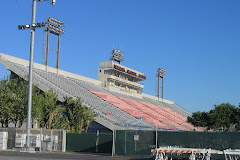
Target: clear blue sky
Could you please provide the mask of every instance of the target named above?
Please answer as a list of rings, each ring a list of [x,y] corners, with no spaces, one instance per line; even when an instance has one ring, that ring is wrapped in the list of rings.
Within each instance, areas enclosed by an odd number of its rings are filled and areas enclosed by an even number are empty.
[[[148,77],[144,82],[144,93],[155,95],[155,74],[158,67],[166,68],[166,77],[164,81],[164,98],[171,100],[185,109],[191,112],[199,111],[208,111],[213,108],[213,105],[228,102],[237,106],[240,101],[240,76],[239,72],[240,66],[240,0],[57,0],[56,4],[53,8],[49,2],[37,2],[37,22],[44,22],[50,15],[67,23],[64,29],[66,32],[61,38],[60,63],[60,69],[64,70],[92,78],[97,79],[97,72],[100,62],[108,61],[114,43],[115,48],[120,49],[125,52],[123,65],[144,73]],[[0,0],[0,52],[28,60],[30,47],[30,30],[20,31],[16,28],[20,24],[29,24],[31,20],[32,4],[31,0]],[[43,29],[37,29],[36,34],[35,62],[42,63],[43,33]],[[55,66],[55,54],[52,50],[50,53],[50,66]],[[51,36],[50,48],[56,49],[56,37]],[[5,69],[1,64],[0,72],[1,78],[5,73]]]

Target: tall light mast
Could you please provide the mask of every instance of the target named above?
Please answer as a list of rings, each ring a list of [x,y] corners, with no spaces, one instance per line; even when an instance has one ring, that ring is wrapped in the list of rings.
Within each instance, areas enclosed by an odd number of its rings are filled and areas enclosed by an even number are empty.
[[[160,81],[159,78],[161,78],[162,80],[161,97],[163,102],[163,78],[164,78],[166,77],[165,72],[167,71],[161,68],[158,68],[157,72],[156,76],[157,74],[157,81],[158,79],[157,84],[157,96],[159,101],[159,93],[160,83],[159,85]]]
[[[46,0],[33,0],[32,5],[32,20],[31,25],[22,25],[24,26],[19,25],[18,27],[19,29],[23,29],[27,28],[31,29],[31,35],[30,52],[29,69],[29,78],[28,95],[28,101],[27,118],[27,132],[26,147],[29,148],[30,146],[30,137],[31,123],[31,119],[32,101],[32,79],[34,55],[35,37],[35,30],[37,27],[41,27],[41,24],[39,23],[36,24],[36,14],[37,2],[44,1],[48,1]],[[56,1],[57,0],[52,0],[52,5],[55,5]]]

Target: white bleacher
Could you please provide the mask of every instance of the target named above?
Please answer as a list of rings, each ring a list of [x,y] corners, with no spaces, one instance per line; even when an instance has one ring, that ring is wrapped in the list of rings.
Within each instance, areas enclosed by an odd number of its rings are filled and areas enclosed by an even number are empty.
[[[70,95],[66,93],[62,90],[58,88],[54,85],[50,83],[40,76],[36,74],[33,74],[33,80],[37,82],[39,83],[37,84],[40,84],[49,89],[52,89],[53,91],[54,92],[61,96],[62,97],[69,97]],[[29,69],[24,66],[17,64],[18,63],[9,62],[9,64],[10,64],[21,72],[24,73],[26,77],[22,77],[22,78],[26,78],[28,75]]]
[[[77,84],[88,90],[93,90],[105,93],[108,93],[108,91],[100,87],[95,85],[95,84],[88,82],[87,82],[80,80],[75,79],[68,77],[68,78]]]
[[[38,69],[34,69],[33,78],[33,79],[46,87],[50,89],[52,88],[54,92],[61,95],[63,97],[67,97],[71,96],[76,97],[81,97],[82,101],[97,110],[96,112],[98,116],[112,122],[113,123],[122,127],[126,126],[131,127],[148,128],[149,128],[147,125],[140,122],[135,118],[121,110],[110,104],[98,97],[93,94],[86,89],[85,89],[90,86],[95,88],[93,89],[97,89],[95,86],[82,81],[78,84],[71,80],[61,75],[58,75],[54,73],[43,71]],[[18,64],[11,62],[9,63],[25,74],[28,75],[28,68]],[[113,114],[112,115],[120,120],[120,123],[104,116],[102,116],[109,112]],[[82,87],[86,84],[85,88],[84,87]]]
[[[72,96],[68,94],[59,88],[55,85],[51,83],[41,76],[47,76],[50,81],[54,81],[55,77],[51,75],[47,75],[46,71],[45,73],[40,71],[36,71],[34,68],[35,71],[39,73],[39,75],[37,74],[33,74],[33,80],[37,81],[40,84],[44,86],[49,89],[50,89],[54,90],[52,91],[59,95],[63,97],[67,97]],[[10,64],[17,69],[23,73],[27,75],[28,75],[28,68],[27,68],[24,66],[11,62],[8,63]],[[96,110],[93,111],[97,114],[96,115],[108,121],[110,121],[110,122],[115,124],[116,125],[122,126],[122,124],[112,120],[108,118]]]
[[[120,127],[124,129],[129,128],[134,129],[132,128],[145,129],[152,129],[155,127],[147,122],[143,120],[142,121],[130,114],[122,110],[109,102],[98,96],[89,91],[92,90],[113,95],[114,96],[121,97],[134,100],[151,104],[158,106],[166,107],[170,109],[168,113],[171,114],[171,110],[175,111],[185,117],[190,116],[191,114],[178,106],[174,103],[169,103],[155,100],[143,95],[142,98],[134,96],[130,96],[130,95],[107,90],[95,82],[91,83],[91,81],[87,82],[83,79],[77,79],[77,77],[71,77],[71,74],[58,74],[51,71],[51,72],[44,71],[41,67],[37,67],[33,69],[33,80],[36,85],[42,86],[47,90],[51,89],[60,97],[68,97],[72,97],[75,99],[78,97],[80,97],[84,104],[88,107],[93,107],[96,114],[100,118],[108,122]],[[3,60],[16,69],[22,74],[18,75],[25,75],[25,80],[28,75],[29,69],[26,64],[24,65],[18,63],[14,61],[9,61],[0,56],[0,60]],[[112,114],[112,116],[107,116],[108,112]],[[152,111],[151,111],[148,112],[149,116]],[[38,66],[41,64],[36,64]],[[156,113],[159,114],[161,115],[161,113]],[[8,67],[8,69],[12,69]],[[136,108],[141,109],[137,107]]]

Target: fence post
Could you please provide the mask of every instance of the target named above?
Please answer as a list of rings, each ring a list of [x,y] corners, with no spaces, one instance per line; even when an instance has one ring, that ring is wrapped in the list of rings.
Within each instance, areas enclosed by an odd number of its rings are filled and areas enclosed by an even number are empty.
[[[66,130],[62,130],[62,152],[65,152],[66,150]]]
[[[125,129],[125,156],[126,154],[126,141],[127,131]]]
[[[42,149],[42,128],[40,128],[40,153]]]
[[[53,130],[51,129],[50,144],[50,150],[52,153],[53,140]]]
[[[135,143],[135,154],[137,154],[137,140],[134,139]],[[137,136],[138,135],[139,137],[138,132],[138,131],[137,129],[135,135]]]
[[[157,148],[158,143],[157,145],[158,141],[157,139],[158,137],[157,129],[158,129],[156,124],[156,142],[155,146],[156,144],[155,148],[157,149]]]
[[[96,153],[98,153],[98,149],[99,139],[99,130],[97,130],[96,145]]]
[[[116,132],[114,128],[113,133],[113,138],[112,151],[112,156],[116,155],[115,154],[115,132]]]
[[[22,144],[23,142],[22,148],[22,152],[25,148],[24,140],[24,136],[22,136],[21,141]],[[22,128],[22,135],[24,135],[24,130]],[[26,139],[25,138],[25,140],[26,140]],[[25,142],[26,144],[26,141]]]

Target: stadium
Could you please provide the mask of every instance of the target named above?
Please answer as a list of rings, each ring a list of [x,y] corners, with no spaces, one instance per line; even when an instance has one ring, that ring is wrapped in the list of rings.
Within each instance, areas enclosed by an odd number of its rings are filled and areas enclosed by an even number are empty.
[[[18,122],[8,125],[9,121],[5,122],[1,121],[2,128],[0,128],[0,150],[5,150],[10,149],[23,151],[76,152],[101,153],[106,153],[113,156],[148,156],[152,160],[154,154],[156,160],[177,159],[204,159],[209,160],[212,154],[213,159],[240,159],[240,132],[229,131],[225,132],[218,130],[208,130],[202,127],[197,127],[187,121],[188,117],[193,115],[191,113],[177,105],[174,101],[168,100],[163,98],[163,87],[164,69],[159,68],[156,76],[158,81],[157,92],[157,96],[150,95],[143,92],[144,86],[142,82],[148,78],[143,72],[134,68],[122,65],[123,57],[124,53],[116,48],[109,50],[110,55],[110,60],[105,60],[98,61],[100,67],[96,68],[99,77],[95,79],[72,73],[66,70],[59,69],[60,38],[65,32],[62,28],[66,24],[52,17],[48,17],[47,21],[36,23],[36,3],[44,0],[33,0],[32,24],[18,25],[19,30],[31,29],[30,61],[2,53],[0,53],[0,63],[5,66],[5,69],[11,72],[10,78],[14,78],[19,77],[29,82],[28,99],[28,111],[27,120],[24,116],[24,123],[21,128],[16,128]],[[93,111],[96,116],[84,133],[80,130],[74,131],[60,128],[56,129],[51,128],[53,113],[49,114],[48,126],[39,127],[35,119],[31,117],[31,100],[32,96],[31,93],[32,82],[40,91],[40,93],[51,90],[57,95],[58,103],[63,104],[66,98],[71,98],[74,100],[81,100],[81,107],[85,106],[89,109]],[[35,28],[44,28],[43,52],[44,64],[34,63],[33,56],[34,54]],[[56,68],[48,66],[48,52],[51,50],[56,53]],[[50,34],[57,37],[57,50],[49,48]],[[159,97],[159,78],[162,78],[162,98]],[[166,49],[172,48],[179,50],[178,46],[172,47],[172,41]],[[150,40],[152,42],[156,41],[150,36],[146,41]],[[92,72],[88,66],[84,66],[88,72]],[[153,32],[157,40],[159,35]],[[106,35],[102,35],[99,41],[106,41],[101,38]],[[54,7],[56,0],[51,0]],[[137,24],[133,31],[140,26]],[[132,23],[134,17],[128,21]],[[69,39],[66,43],[73,43]],[[137,32],[138,36],[145,37]],[[73,41],[77,43],[82,43],[77,40]],[[92,37],[90,41],[83,41],[92,43]],[[7,102],[5,108],[9,109]],[[173,33],[173,39],[177,36]],[[158,41],[154,45],[159,46]],[[17,102],[16,108],[20,108]],[[47,101],[44,97],[42,102]],[[70,53],[74,50],[67,50]],[[11,39],[11,44],[15,43]],[[188,68],[191,63],[186,65]],[[152,30],[143,28],[143,30]],[[201,44],[204,42],[199,42],[197,44]],[[88,18],[87,23],[90,22]]]
[[[67,133],[63,131],[53,130],[45,130],[37,128],[32,128],[31,135],[35,135],[35,142],[32,147],[36,150],[69,152],[73,152],[110,153],[114,156],[116,155],[123,156],[150,156],[151,152],[156,155],[156,159],[167,159],[168,156],[174,159],[182,158],[201,159],[215,155],[215,159],[224,159],[223,154],[225,157],[239,157],[239,150],[230,150],[239,148],[238,133],[230,132],[226,133],[222,132],[205,132],[204,128],[194,126],[187,122],[187,117],[192,115],[171,101],[146,94],[142,92],[144,86],[138,83],[148,78],[143,73],[127,67],[120,64],[120,50],[113,49],[110,61],[100,63],[98,70],[98,80],[93,79],[37,63],[33,64],[33,84],[43,91],[51,90],[56,93],[60,102],[64,101],[64,97],[81,98],[82,104],[93,109],[96,116],[94,120],[90,125],[88,133]],[[11,73],[20,77],[26,80],[29,73],[29,61],[1,53],[0,54],[0,63],[4,65]],[[17,130],[12,133],[8,129],[8,137],[6,140],[5,149],[23,147],[26,142],[26,135],[24,129]],[[45,142],[47,148],[42,146]],[[49,141],[43,139],[47,137]],[[22,128],[27,127],[24,124]]]
[[[97,130],[123,130],[127,129],[154,130],[158,128],[164,131],[186,131],[203,130],[195,127],[187,122],[187,116],[191,115],[190,113],[178,106],[174,102],[164,99],[160,99],[156,97],[142,93],[143,85],[137,83],[146,79],[143,73],[124,66],[112,60],[107,62],[101,62],[98,71],[98,80],[93,79],[58,69],[53,68],[45,65],[34,63],[33,76],[33,83],[43,91],[46,91],[52,89],[58,96],[59,101],[63,101],[63,97],[74,97],[72,98],[80,97],[86,107],[93,107],[97,116],[95,122],[91,126],[90,130],[96,131]],[[0,62],[7,67],[6,68],[20,77],[25,78],[28,76],[29,66],[29,61],[14,57],[1,53],[0,58]]]

